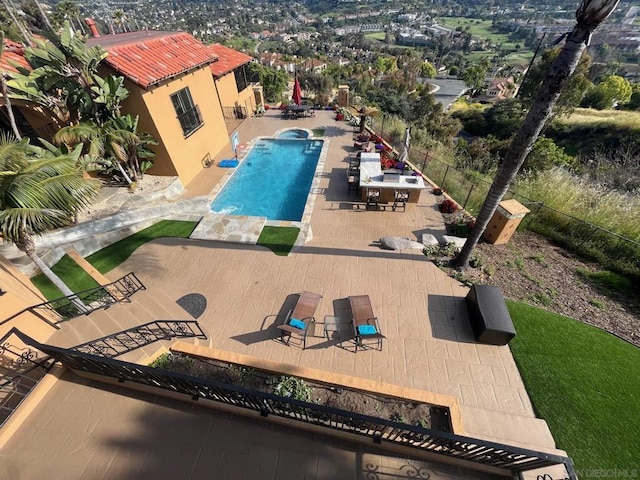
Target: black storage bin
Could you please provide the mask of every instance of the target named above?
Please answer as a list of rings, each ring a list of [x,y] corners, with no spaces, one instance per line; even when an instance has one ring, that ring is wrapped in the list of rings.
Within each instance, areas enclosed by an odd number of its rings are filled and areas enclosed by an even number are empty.
[[[485,285],[473,285],[466,297],[469,318],[474,335],[477,341],[484,343],[495,345],[506,345],[516,334],[511,318],[508,311],[501,291],[498,287]]]

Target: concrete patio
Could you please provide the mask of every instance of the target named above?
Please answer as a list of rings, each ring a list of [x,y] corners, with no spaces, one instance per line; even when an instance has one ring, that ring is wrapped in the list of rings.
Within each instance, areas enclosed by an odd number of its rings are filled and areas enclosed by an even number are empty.
[[[475,343],[469,324],[464,299],[468,289],[442,272],[418,250],[382,251],[374,242],[387,235],[420,240],[422,233],[445,234],[445,227],[431,191],[423,191],[419,204],[408,204],[405,211],[367,210],[354,192],[347,191],[345,155],[352,151],[352,127],[333,120],[333,112],[317,112],[315,117],[283,121],[277,112],[268,112],[264,117],[247,119],[239,128],[241,142],[288,127],[323,128],[330,147],[317,187],[311,192],[316,198],[310,222],[313,240],[296,248],[289,257],[280,257],[259,246],[206,240],[160,239],[140,247],[126,262],[106,275],[112,281],[133,270],[152,294],[155,290],[175,300],[187,294],[198,293],[207,298],[207,309],[198,320],[215,348],[280,362],[456,397],[460,408],[465,435],[556,453],[553,439],[544,421],[537,419],[508,346],[492,346]],[[326,339],[318,323],[315,336],[308,338],[306,350],[278,342],[276,325],[281,323],[302,289],[322,294],[323,298],[315,315],[319,323],[326,316],[338,316],[342,325],[342,339]],[[314,444],[314,473],[281,476],[278,464],[269,472],[248,470],[236,478],[365,478],[369,451],[354,451],[325,440]],[[354,352],[349,338],[350,315],[347,296],[368,294],[385,336],[382,351],[369,350]],[[134,415],[138,419],[160,421],[166,411],[195,425],[201,412],[184,413],[180,407],[148,404],[136,398],[113,401],[110,388],[98,389],[96,404],[115,402],[110,417]],[[183,198],[206,196],[228,171],[213,165],[187,186]],[[66,399],[76,395],[85,396],[83,409],[93,405],[91,390],[80,384],[63,381],[49,395],[61,397],[57,415],[67,415],[73,423],[73,412],[65,410]],[[102,420],[75,427],[62,444],[72,449],[77,436],[93,438],[110,422]],[[324,456],[342,457],[349,473],[337,476],[322,468]],[[20,432],[0,453],[0,459],[30,446]],[[225,461],[241,462],[247,445],[235,439],[228,458],[218,458],[223,466]],[[397,471],[392,478],[403,478],[397,459],[382,454],[371,462]],[[106,318],[127,315],[128,305],[119,305],[99,314]],[[221,425],[228,420],[214,416],[205,422],[208,429],[235,430]],[[182,451],[195,479],[198,466],[184,447]],[[481,478],[443,472],[429,478]],[[131,423],[132,435],[149,435],[146,420],[138,431]],[[106,320],[101,322],[101,334],[118,331],[116,320],[110,332]],[[44,442],[49,431],[46,424],[38,429],[39,442]],[[276,454],[277,447],[263,455],[281,459],[289,447]],[[133,467],[127,474],[103,478],[133,478]],[[116,450],[127,456],[126,439]],[[267,428],[246,423],[240,430]],[[46,414],[44,408],[34,411],[34,420]],[[146,457],[137,471],[144,472],[150,460]],[[80,478],[87,470],[80,470],[67,478]],[[232,156],[225,152],[213,162]],[[83,316],[68,323],[87,322]],[[281,435],[273,431],[258,435]],[[110,465],[108,455],[100,460]],[[96,448],[91,455],[102,455]]]

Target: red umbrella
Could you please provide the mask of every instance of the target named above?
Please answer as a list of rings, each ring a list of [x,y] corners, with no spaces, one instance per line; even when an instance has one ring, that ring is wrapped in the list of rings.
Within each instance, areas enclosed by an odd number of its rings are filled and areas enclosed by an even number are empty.
[[[293,89],[292,100],[296,105],[300,105],[302,100],[302,97],[301,88],[298,80],[296,76],[295,78],[294,85]]]

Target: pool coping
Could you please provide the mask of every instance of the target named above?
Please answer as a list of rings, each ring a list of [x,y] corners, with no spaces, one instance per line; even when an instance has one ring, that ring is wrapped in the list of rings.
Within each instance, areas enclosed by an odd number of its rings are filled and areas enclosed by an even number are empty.
[[[256,245],[264,226],[296,227],[300,229],[294,248],[305,244],[313,238],[311,219],[316,200],[317,193],[321,193],[320,183],[329,149],[330,140],[324,137],[313,137],[313,131],[307,128],[294,127],[277,130],[272,136],[258,136],[243,144],[238,145],[236,152],[239,163],[238,166],[244,161],[257,142],[266,139],[270,140],[275,139],[283,132],[294,129],[306,131],[310,136],[305,139],[284,139],[290,141],[319,141],[323,143],[312,180],[304,210],[300,221],[292,221],[270,220],[265,217],[258,217],[210,213],[204,216],[189,238]],[[214,187],[208,195],[208,204],[210,209],[211,203],[226,185],[237,169],[237,167],[229,170]]]

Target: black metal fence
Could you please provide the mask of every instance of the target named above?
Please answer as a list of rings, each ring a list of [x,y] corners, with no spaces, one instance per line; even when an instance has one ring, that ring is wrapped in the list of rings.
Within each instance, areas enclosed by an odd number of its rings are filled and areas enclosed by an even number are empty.
[[[456,459],[493,467],[516,473],[556,465],[565,465],[569,478],[576,479],[571,458],[461,436],[336,409],[256,391],[212,380],[208,380],[149,367],[40,344],[24,334],[20,334],[22,341],[46,353],[70,369],[104,376],[116,379],[120,382],[129,382],[189,395],[194,400],[205,399],[258,412],[263,416],[273,415],[295,421],[367,437],[377,444],[393,444],[443,456],[443,460]]]
[[[596,261],[605,267],[626,274],[632,274],[640,279],[640,242],[633,240],[561,211],[547,206],[542,202],[531,199],[510,190],[504,199],[515,199],[532,210],[520,227],[543,234],[576,253]],[[491,183],[474,172],[467,171],[435,159],[432,153],[414,148],[410,148],[409,159],[420,171],[453,198],[472,215],[477,215],[489,190]],[[402,138],[394,138],[383,136],[400,151]]]

